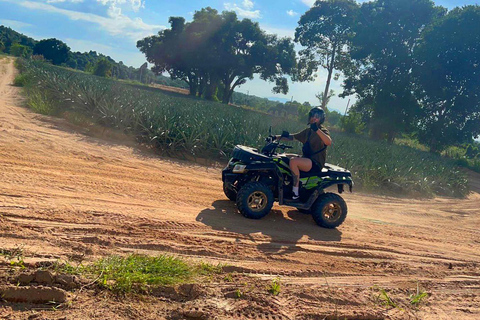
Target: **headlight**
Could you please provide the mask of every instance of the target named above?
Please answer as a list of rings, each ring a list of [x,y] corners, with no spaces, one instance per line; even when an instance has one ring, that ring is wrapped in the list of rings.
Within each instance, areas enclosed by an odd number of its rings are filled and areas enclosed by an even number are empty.
[[[238,164],[236,164],[233,169],[232,172],[235,173],[243,173],[245,171],[246,165]]]

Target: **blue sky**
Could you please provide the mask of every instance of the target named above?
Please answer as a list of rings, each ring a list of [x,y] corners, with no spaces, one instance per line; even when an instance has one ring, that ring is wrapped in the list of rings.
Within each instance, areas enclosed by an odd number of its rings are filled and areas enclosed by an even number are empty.
[[[0,24],[37,39],[56,38],[66,42],[73,51],[86,51],[93,50],[110,56],[117,61],[122,61],[128,65],[138,67],[145,62],[145,58],[136,47],[136,41],[169,27],[168,20],[170,16],[181,16],[190,21],[195,11],[208,6],[221,11],[236,11],[239,18],[249,18],[260,23],[261,28],[270,33],[292,37],[300,16],[310,8],[315,0],[196,0],[192,1],[176,0],[0,0]],[[276,97],[282,99],[292,99],[302,102],[306,101],[318,106],[315,94],[323,91],[326,75],[325,71],[320,71],[315,82],[305,83],[290,83],[290,92],[286,95],[274,94],[270,91],[274,85],[257,79],[248,82],[236,90],[263,97]],[[438,0],[434,3],[450,8],[470,4],[477,4],[480,0]],[[344,111],[349,98],[344,99],[333,97],[328,107]],[[338,94],[342,92],[340,80],[332,83],[331,88]],[[356,99],[352,95],[350,104]]]

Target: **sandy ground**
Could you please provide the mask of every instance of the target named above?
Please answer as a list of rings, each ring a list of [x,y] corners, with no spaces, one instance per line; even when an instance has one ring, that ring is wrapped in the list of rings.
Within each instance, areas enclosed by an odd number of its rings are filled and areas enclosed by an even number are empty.
[[[8,319],[111,319],[150,318],[155,319],[480,319],[480,176],[470,172],[473,191],[466,200],[439,198],[422,200],[376,196],[359,193],[343,194],[350,210],[347,219],[338,229],[330,230],[317,227],[311,217],[288,207],[275,206],[267,217],[259,221],[244,219],[222,193],[221,168],[203,166],[161,157],[138,147],[130,137],[114,138],[106,132],[101,136],[88,129],[76,129],[61,119],[37,115],[24,108],[18,88],[11,86],[15,73],[12,58],[0,58],[0,250],[22,250],[25,259],[49,260],[90,261],[100,256],[137,252],[152,255],[167,253],[195,260],[229,265],[233,281],[224,281],[220,278],[202,287],[203,295],[183,301],[152,297],[120,298],[96,290],[69,293],[72,301],[68,307],[54,310],[50,307],[0,301],[0,317]],[[409,303],[409,295],[417,291],[417,286],[429,295],[417,308]],[[282,292],[277,296],[270,296],[263,285],[276,278],[280,279]],[[395,301],[397,307],[382,305],[382,289]],[[5,262],[0,272],[7,272],[8,267]],[[241,289],[242,297],[231,295]]]

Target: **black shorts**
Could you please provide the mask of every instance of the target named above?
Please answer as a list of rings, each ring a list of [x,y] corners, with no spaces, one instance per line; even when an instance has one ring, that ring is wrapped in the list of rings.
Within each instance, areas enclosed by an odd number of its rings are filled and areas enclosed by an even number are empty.
[[[321,172],[322,169],[319,164],[315,161],[311,159],[310,159],[312,163],[312,168],[308,171],[309,173],[316,172]]]

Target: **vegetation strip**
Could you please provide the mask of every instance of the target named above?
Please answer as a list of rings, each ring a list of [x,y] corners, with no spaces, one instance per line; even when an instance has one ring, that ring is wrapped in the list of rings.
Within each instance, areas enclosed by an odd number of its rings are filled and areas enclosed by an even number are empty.
[[[139,142],[149,144],[168,156],[181,156],[193,158],[210,158],[226,161],[234,145],[238,144],[261,147],[271,125],[273,133],[285,130],[295,132],[303,129],[303,125],[290,119],[279,118],[244,109],[173,94],[167,94],[149,87],[128,85],[114,80],[102,78],[31,60],[19,60],[18,66],[24,79],[28,105],[36,112],[79,119],[80,124],[92,122],[108,127],[117,129],[136,136]],[[453,161],[445,159],[438,155],[402,146],[393,145],[339,132],[333,132],[334,145],[329,149],[327,162],[344,167],[352,171],[356,182],[366,190],[395,195],[426,196],[438,195],[464,197],[469,193],[466,176],[455,166]],[[300,152],[298,143],[293,151]]]

